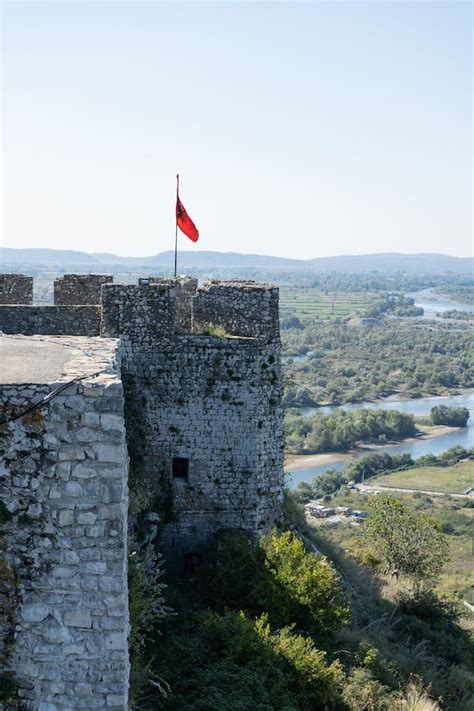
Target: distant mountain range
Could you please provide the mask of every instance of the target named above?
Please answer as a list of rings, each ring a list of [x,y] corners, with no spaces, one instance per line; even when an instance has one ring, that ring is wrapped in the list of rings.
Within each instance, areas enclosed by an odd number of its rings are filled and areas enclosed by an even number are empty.
[[[304,260],[261,255],[211,251],[179,251],[179,270],[210,268],[264,270],[302,270],[306,272],[325,272],[329,271],[349,273],[374,271],[389,272],[436,274],[456,273],[470,275],[474,274],[474,258],[463,258],[440,254],[430,253],[413,254],[391,253],[359,255],[345,255]],[[69,250],[0,248],[0,269],[4,272],[9,265],[22,268],[42,267],[54,269],[65,268],[74,271],[106,270],[108,268],[137,270],[141,267],[148,269],[155,267],[168,270],[173,267],[174,251],[167,251],[147,257],[123,257],[106,253],[91,253]]]

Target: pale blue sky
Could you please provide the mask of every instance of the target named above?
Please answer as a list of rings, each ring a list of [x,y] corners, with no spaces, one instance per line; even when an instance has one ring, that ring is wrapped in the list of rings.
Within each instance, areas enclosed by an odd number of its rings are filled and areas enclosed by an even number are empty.
[[[430,251],[465,256],[472,254],[472,7],[470,2],[226,2],[2,2],[2,246],[63,248],[131,255],[151,254],[173,247],[175,173],[181,173],[181,198],[202,235],[196,246],[182,236],[180,248],[251,252],[304,258],[338,254],[392,251]]]

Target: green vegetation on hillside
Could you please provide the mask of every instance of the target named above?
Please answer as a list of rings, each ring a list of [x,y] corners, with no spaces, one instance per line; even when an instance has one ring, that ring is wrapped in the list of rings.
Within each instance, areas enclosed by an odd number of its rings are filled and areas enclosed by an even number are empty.
[[[474,320],[474,312],[465,311],[461,311],[456,309],[451,309],[437,314],[437,316],[446,319],[456,319],[460,320],[469,321]]]
[[[370,515],[364,523],[363,532],[365,541],[374,549],[375,553],[383,561],[384,573],[398,577],[402,574],[415,582],[416,589],[420,590],[423,583],[433,580],[440,572],[447,558],[448,545],[445,536],[441,533],[439,524],[433,517],[421,512],[413,512],[398,499],[388,496],[375,498],[370,505]]]
[[[185,708],[191,711],[333,711],[406,711],[447,709],[467,711],[473,698],[474,681],[467,668],[474,658],[471,645],[453,607],[430,593],[405,592],[401,584],[387,596],[384,587],[389,579],[350,560],[329,538],[307,527],[292,504],[287,507],[293,525],[299,525],[310,547],[312,538],[334,563],[309,550],[297,535],[274,532],[256,543],[238,531],[219,535],[217,562],[197,572],[192,580],[170,582],[168,594],[176,613],[156,629],[147,648],[152,661],[143,671],[141,685],[135,687],[132,707],[143,711]],[[424,639],[425,654],[420,654],[420,639]],[[335,571],[334,565],[342,570],[343,581]],[[425,545],[435,542],[428,534]]]

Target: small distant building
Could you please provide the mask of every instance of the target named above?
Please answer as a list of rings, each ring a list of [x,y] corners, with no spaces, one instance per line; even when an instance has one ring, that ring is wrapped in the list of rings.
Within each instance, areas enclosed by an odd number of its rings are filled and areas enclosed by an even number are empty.
[[[317,518],[326,518],[335,514],[334,508],[329,508],[311,501],[306,504],[304,508],[307,514]]]
[[[353,514],[353,510],[351,508],[343,506],[339,506],[335,507],[335,513],[339,515],[347,516],[351,516]]]

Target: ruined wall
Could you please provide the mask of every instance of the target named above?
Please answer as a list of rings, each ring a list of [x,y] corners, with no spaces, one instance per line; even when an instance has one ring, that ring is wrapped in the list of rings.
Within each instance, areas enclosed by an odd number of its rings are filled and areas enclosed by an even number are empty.
[[[20,274],[6,274],[0,273],[0,304],[33,304],[33,277]]]
[[[60,335],[97,336],[100,332],[101,308],[97,306],[14,306],[0,305],[0,331],[7,334],[17,334],[32,335],[36,334],[49,335]]]
[[[12,593],[0,599],[3,604],[5,625],[0,643],[0,667],[3,674],[11,675],[18,697],[32,711],[63,711],[103,708],[119,711],[127,709],[129,663],[127,646],[128,620],[126,549],[127,491],[127,454],[124,434],[122,385],[117,375],[112,372],[72,386],[46,405],[15,421],[0,426],[0,512],[2,549],[0,553],[0,582],[10,586]],[[57,384],[27,384],[0,385],[0,411],[2,417],[13,415],[48,394]],[[101,353],[110,349],[110,342],[99,341],[98,348]],[[84,364],[78,360],[74,370],[81,373]],[[17,708],[6,703],[1,708]]]
[[[176,335],[175,305],[178,293],[174,286],[161,284],[135,287],[106,286],[103,290],[103,334],[121,336],[121,366],[126,398],[126,422],[131,464],[131,484],[146,492],[150,502],[154,502],[166,527],[161,540],[168,570],[182,572],[186,558],[190,553],[204,555],[212,534],[223,528],[242,528],[255,533],[271,526],[281,511],[283,480],[280,345],[276,332],[266,327],[266,338],[221,338],[193,335]],[[173,476],[174,460],[186,460],[186,476]],[[263,289],[260,313],[272,302]]]
[[[67,274],[55,280],[53,285],[54,293],[54,304],[61,305],[79,305],[100,304],[101,300],[101,288],[103,284],[109,283],[113,283],[113,276],[108,275],[88,274],[83,275],[77,274]]]

